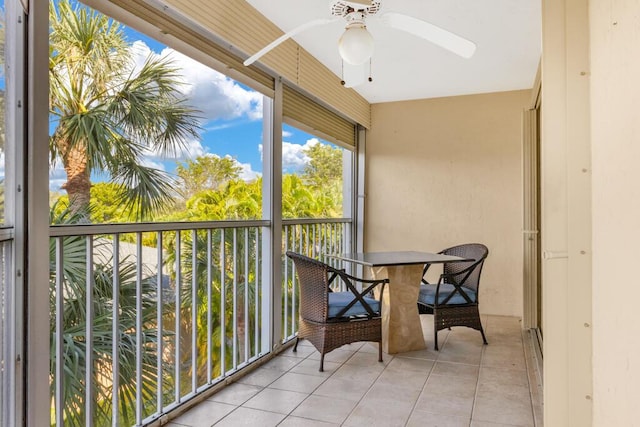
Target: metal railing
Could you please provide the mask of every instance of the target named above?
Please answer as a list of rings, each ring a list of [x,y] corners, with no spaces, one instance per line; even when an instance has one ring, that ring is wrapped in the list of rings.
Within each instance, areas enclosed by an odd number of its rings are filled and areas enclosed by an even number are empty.
[[[351,247],[351,219],[339,218],[341,219],[305,219],[283,220],[283,254],[290,250],[315,258],[322,258],[326,262],[334,266],[338,266],[338,260],[326,256],[349,252]],[[297,279],[293,263],[284,256],[283,269],[283,301],[282,338],[284,342],[295,337],[298,328],[299,298]]]
[[[269,325],[263,324],[263,286],[270,286],[263,275],[263,235],[270,221],[213,221],[215,222],[52,226],[50,230],[51,370],[52,425],[144,425],[154,420],[262,356]],[[344,252],[350,245],[351,224],[349,219],[283,220],[283,250],[295,250],[314,256]],[[283,263],[283,342],[296,335],[298,294],[293,266],[285,259]]]
[[[0,228],[0,389],[1,393],[0,400],[0,425],[10,425],[10,413],[11,397],[14,391],[11,387],[15,380],[15,368],[11,354],[11,347],[12,321],[14,314],[11,280],[11,275],[13,271],[13,230],[9,228]]]

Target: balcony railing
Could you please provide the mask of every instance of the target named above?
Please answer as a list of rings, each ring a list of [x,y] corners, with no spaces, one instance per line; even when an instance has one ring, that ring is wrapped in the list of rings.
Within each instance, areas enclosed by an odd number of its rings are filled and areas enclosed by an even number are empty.
[[[267,353],[273,347],[267,341],[272,303],[268,301],[270,269],[265,265],[263,233],[271,224],[267,221],[218,221],[214,222],[52,226],[50,247],[51,343],[51,373],[52,425],[143,425],[154,420]],[[350,220],[340,219],[284,220],[282,250],[294,250],[315,256],[346,251],[350,242]],[[283,342],[296,335],[298,293],[293,267],[283,259],[282,308]]]
[[[13,278],[11,275],[14,270],[13,266],[14,262],[13,257],[14,251],[13,244],[13,230],[10,228],[4,228],[0,227],[0,387],[1,391],[0,395],[0,425],[10,425],[13,391],[11,387],[15,382],[15,370],[14,357],[12,357],[13,343],[11,318],[14,319],[16,298],[13,292],[13,288],[11,285]]]

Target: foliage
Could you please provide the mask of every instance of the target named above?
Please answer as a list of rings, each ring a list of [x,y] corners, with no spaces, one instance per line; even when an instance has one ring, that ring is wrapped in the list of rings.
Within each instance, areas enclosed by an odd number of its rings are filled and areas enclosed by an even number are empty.
[[[57,252],[56,239],[50,240],[50,308],[51,330],[50,380],[51,396],[55,396],[56,381],[62,381],[63,393],[62,407],[65,425],[78,426],[85,425],[86,360],[88,351],[87,334],[87,323],[90,318],[87,309],[87,294],[91,291],[93,318],[90,326],[93,334],[91,358],[92,364],[91,376],[94,392],[95,411],[94,418],[96,425],[109,425],[112,409],[113,393],[118,392],[120,419],[123,425],[135,424],[136,379],[137,367],[136,358],[137,348],[142,347],[141,375],[143,379],[142,394],[145,402],[153,402],[158,382],[156,368],[158,335],[155,325],[156,286],[152,279],[144,279],[137,285],[135,263],[126,258],[120,260],[119,269],[115,270],[110,248],[104,240],[94,239],[94,265],[91,273],[92,285],[87,287],[86,255],[87,238],[83,236],[62,237],[63,261],[61,272],[56,267]],[[55,206],[51,214],[51,224],[72,224],[86,220],[84,215]],[[114,347],[118,349],[118,388],[114,390],[112,379]],[[58,345],[62,345],[63,377],[56,376],[57,352]],[[62,339],[58,343],[56,316],[62,321]],[[56,300],[61,292],[63,313],[56,313]],[[138,341],[137,333],[138,318],[143,327],[142,341]],[[141,302],[142,312],[136,309],[138,287],[142,297]],[[113,321],[118,318],[118,332],[114,344]],[[148,416],[152,410],[148,404],[144,406]],[[116,289],[119,302],[116,307],[114,298]],[[57,281],[61,279],[61,287],[57,288]],[[113,286],[117,275],[118,287]]]
[[[119,192],[121,191],[121,184],[103,182],[92,185],[90,202],[87,211],[89,215],[89,221],[92,223],[125,223],[135,221],[139,214],[125,205],[116,203]],[[68,196],[64,195],[58,195],[57,199],[53,200],[52,209],[55,214],[60,215],[63,211],[71,209]]]
[[[176,172],[179,177],[182,188],[183,196],[186,200],[191,197],[197,192],[205,190],[216,190],[228,182],[234,180],[239,179],[241,168],[235,160],[228,156],[223,157],[213,156],[200,156],[192,160],[188,159],[185,163],[178,163]]]
[[[142,218],[159,211],[172,201],[174,184],[170,176],[164,172],[142,164],[142,157],[151,151],[160,155],[173,155],[182,150],[187,139],[198,138],[198,118],[195,111],[185,104],[185,99],[179,90],[180,76],[177,69],[170,60],[150,57],[136,69],[132,50],[125,39],[123,29],[118,23],[99,13],[82,6],[72,8],[68,0],[50,2],[50,109],[56,125],[49,142],[52,159],[61,161],[67,174],[67,181],[63,186],[69,196],[72,209],[76,211],[85,209],[89,203],[91,171],[104,171],[113,181],[121,184],[115,202],[126,206]]]
[[[342,151],[339,147],[334,147],[324,144],[318,143],[306,148],[305,154],[309,157],[310,161],[305,167],[303,171],[303,175],[308,182],[313,188],[318,189],[330,183],[342,183]]]

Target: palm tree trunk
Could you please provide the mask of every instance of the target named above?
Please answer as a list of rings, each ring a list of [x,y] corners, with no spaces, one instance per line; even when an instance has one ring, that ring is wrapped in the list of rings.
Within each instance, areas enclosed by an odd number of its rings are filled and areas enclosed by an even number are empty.
[[[62,185],[62,189],[66,190],[69,198],[71,212],[88,212],[91,184],[89,171],[87,167],[87,155],[85,147],[76,145],[67,149],[63,160],[64,168],[67,175],[67,182]]]

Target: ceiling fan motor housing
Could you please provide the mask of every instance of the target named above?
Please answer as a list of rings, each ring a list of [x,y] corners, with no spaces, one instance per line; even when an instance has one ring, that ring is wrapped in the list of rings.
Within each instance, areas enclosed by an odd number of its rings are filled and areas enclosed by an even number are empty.
[[[343,17],[349,20],[348,16],[354,12],[358,12],[363,20],[367,16],[375,15],[380,9],[380,1],[372,1],[366,5],[362,3],[341,0],[337,0],[330,5],[331,14],[334,16]]]

